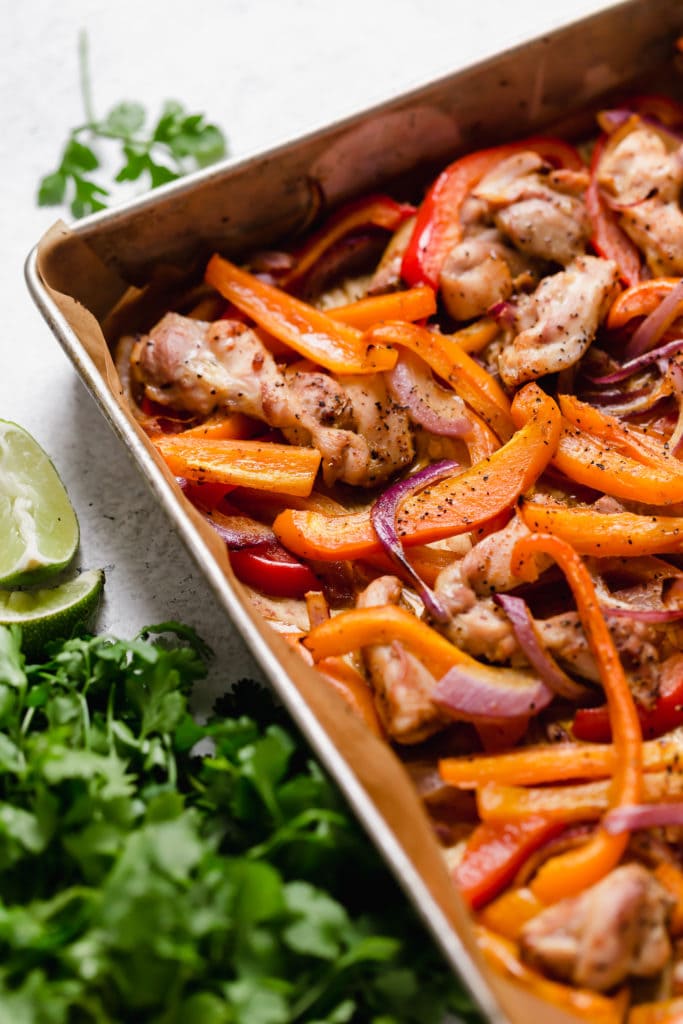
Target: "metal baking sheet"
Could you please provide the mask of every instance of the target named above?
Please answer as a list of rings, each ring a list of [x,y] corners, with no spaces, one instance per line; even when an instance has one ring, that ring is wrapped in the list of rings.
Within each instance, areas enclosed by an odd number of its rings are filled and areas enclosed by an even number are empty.
[[[214,249],[236,257],[252,248],[272,245],[302,231],[319,210],[412,174],[416,178],[463,151],[559,125],[569,134],[582,130],[582,113],[610,94],[640,81],[673,81],[674,40],[683,30],[683,6],[679,0],[630,0],[394,99],[287,145],[238,161],[228,161],[174,183],[116,209],[89,217],[73,226],[73,238],[86,245],[127,284],[145,284],[162,266],[197,267]],[[288,676],[280,661],[265,647],[241,601],[171,491],[148,450],[105,385],[101,373],[49,293],[38,271],[37,250],[33,250],[26,262],[27,283],[35,301],[104,414],[129,451],[230,618],[301,729],[362,822],[449,961],[465,981],[484,1013],[494,1022],[525,1018],[503,1013],[482,974],[381,815]],[[78,274],[79,256],[65,235],[65,260],[56,288],[88,306],[89,283]],[[91,310],[100,318],[107,310]]]

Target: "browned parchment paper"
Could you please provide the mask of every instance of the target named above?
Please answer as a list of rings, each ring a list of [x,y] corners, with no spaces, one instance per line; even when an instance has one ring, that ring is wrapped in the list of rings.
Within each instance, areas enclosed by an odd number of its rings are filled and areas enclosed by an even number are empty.
[[[224,544],[183,496],[172,475],[127,408],[120,383],[102,328],[108,322],[109,330],[130,329],[131,312],[142,319],[161,315],[173,285],[177,283],[177,273],[160,274],[158,279],[143,290],[133,289],[113,270],[107,267],[83,240],[60,223],[47,232],[38,246],[38,268],[46,290],[71,328],[84,352],[91,357],[104,383],[128,417],[131,429],[144,441],[164,477],[170,482],[185,510],[245,606],[260,635],[263,645],[274,652],[283,668],[313,712],[341,756],[354,771],[371,800],[424,880],[425,884],[485,977],[502,1011],[512,1024],[528,1024],[534,1020],[548,1024],[570,1024],[581,1018],[563,1012],[545,1002],[513,980],[489,968],[479,954],[470,917],[451,880],[422,803],[405,770],[389,746],[378,740],[358,721],[338,695],[285,643],[251,606],[241,586],[231,571]]]

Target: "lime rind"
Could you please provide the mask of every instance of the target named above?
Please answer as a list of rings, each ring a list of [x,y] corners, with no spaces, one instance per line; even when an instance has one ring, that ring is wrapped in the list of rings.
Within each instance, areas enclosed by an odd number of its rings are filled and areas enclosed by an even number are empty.
[[[76,515],[63,484],[52,462],[37,442],[22,428],[12,422],[0,420],[0,536],[4,539],[0,551],[0,586],[16,586],[41,582],[57,574],[71,563],[79,544],[79,528]]]
[[[104,572],[99,569],[87,571],[55,587],[32,590],[0,590],[0,624],[5,626],[16,625],[21,627],[25,649],[30,652],[40,648],[51,639],[70,637],[76,627],[84,625],[91,619],[99,603],[104,585]]]

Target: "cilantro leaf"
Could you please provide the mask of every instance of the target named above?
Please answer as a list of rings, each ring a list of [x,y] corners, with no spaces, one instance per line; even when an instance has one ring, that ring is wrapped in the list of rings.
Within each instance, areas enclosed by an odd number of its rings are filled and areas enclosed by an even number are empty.
[[[227,154],[226,138],[218,126],[208,122],[203,114],[190,113],[177,101],[166,101],[155,124],[146,129],[148,114],[143,104],[129,100],[120,101],[101,119],[97,119],[93,111],[88,64],[87,40],[82,36],[79,52],[83,104],[86,116],[86,123],[70,131],[58,166],[39,181],[36,201],[40,206],[68,204],[74,217],[81,217],[105,208],[111,196],[110,189],[92,178],[92,172],[110,165],[112,153],[119,166],[112,179],[117,184],[142,181],[146,187],[155,188],[174,180],[192,170],[208,166]]]
[[[448,1006],[457,1007],[462,1019],[476,1020],[473,1009],[431,945],[333,787],[268,692],[244,680],[205,726],[194,723],[187,709],[191,691],[205,673],[208,651],[194,631],[177,623],[162,623],[129,640],[84,636],[52,643],[40,662],[25,663],[18,631],[0,630],[0,1020],[38,1024],[113,1024],[124,1019],[145,1024],[356,1024],[440,1024]],[[206,737],[215,747],[210,756],[193,757],[193,744]]]

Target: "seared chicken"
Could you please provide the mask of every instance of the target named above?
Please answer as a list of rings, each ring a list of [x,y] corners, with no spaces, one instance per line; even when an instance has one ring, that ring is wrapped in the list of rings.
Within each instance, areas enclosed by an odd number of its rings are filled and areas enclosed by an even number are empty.
[[[315,446],[321,452],[323,477],[328,485],[338,480],[360,486],[373,486],[410,463],[415,455],[409,420],[404,410],[388,397],[382,376],[337,378],[318,369],[281,369],[253,330],[238,322],[227,320],[208,323],[169,313],[137,343],[131,356],[136,376],[151,399],[163,405],[204,415],[219,407],[247,414],[281,430],[291,443]]]
[[[588,174],[568,171],[554,171],[538,154],[529,151],[517,153],[504,160],[482,179],[474,190],[474,195],[486,203],[493,214],[493,221],[501,232],[518,251],[532,257],[565,265],[584,253],[589,231],[589,226],[584,204],[580,196],[588,184]]]
[[[618,270],[615,262],[590,256],[579,256],[566,270],[545,278],[532,295],[520,297],[511,331],[513,338],[503,349],[499,358],[499,372],[506,386],[513,389],[530,380],[568,368],[579,360],[591,344],[615,294],[618,280]]]
[[[599,991],[607,991],[624,982],[629,976],[652,977],[662,970],[671,956],[671,946],[667,931],[667,922],[675,901],[644,867],[633,863],[618,868],[577,897],[563,900],[541,912],[524,926],[521,935],[521,948],[525,959],[533,965],[563,980]]]
[[[683,146],[671,151],[655,129],[644,125],[625,135],[603,159],[600,168],[599,185],[619,203],[619,224],[644,254],[648,266],[654,275],[678,276],[683,274],[683,213],[680,207],[680,195],[683,184]]]
[[[440,275],[440,287],[443,301],[451,316],[458,320],[467,320],[483,314],[493,305],[510,297],[515,289],[518,277],[529,274],[527,262],[507,244],[496,228],[489,228],[470,235],[452,249],[445,262]]]
[[[420,661],[407,651],[399,641],[388,644],[376,644],[364,648],[363,656],[373,689],[379,714],[388,734],[396,741],[406,744],[418,743],[443,728],[447,721],[432,702],[431,697],[436,681]],[[361,608],[399,603],[402,587],[398,579],[391,576],[383,576],[373,581],[358,598],[357,606]]]

